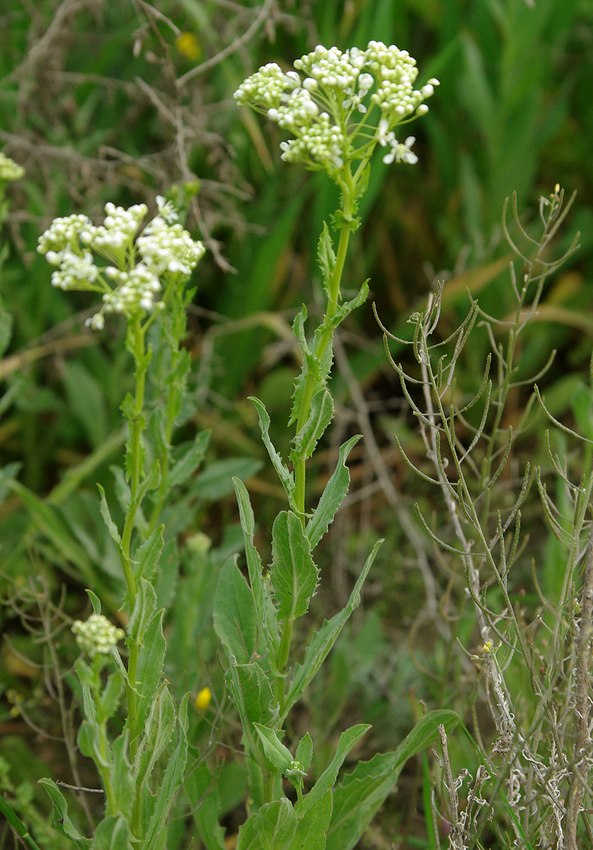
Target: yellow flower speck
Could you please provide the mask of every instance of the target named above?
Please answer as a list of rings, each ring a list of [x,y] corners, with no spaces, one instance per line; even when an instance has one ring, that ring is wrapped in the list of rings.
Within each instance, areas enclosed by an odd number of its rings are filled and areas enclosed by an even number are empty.
[[[199,711],[204,712],[209,706],[212,699],[212,693],[209,687],[203,687],[197,694],[194,700],[194,707]]]
[[[196,35],[194,33],[185,31],[180,33],[176,38],[175,44],[179,53],[187,59],[191,61],[195,61],[199,60],[202,54],[202,50]]]

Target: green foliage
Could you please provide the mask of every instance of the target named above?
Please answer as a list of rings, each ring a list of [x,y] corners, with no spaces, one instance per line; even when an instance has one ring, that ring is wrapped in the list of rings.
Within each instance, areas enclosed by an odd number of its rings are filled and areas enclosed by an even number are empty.
[[[0,375],[3,379],[0,490],[2,672],[0,676],[0,721],[15,724],[0,757],[0,810],[13,833],[31,850],[67,846],[117,850],[222,850],[235,840],[238,850],[337,850],[392,840],[404,847],[446,844],[442,829],[464,829],[467,846],[591,845],[587,644],[591,487],[591,256],[591,10],[585,0],[545,1],[314,3],[296,10],[258,1],[230,15],[222,3],[189,2],[102,10],[42,2],[27,16],[17,7],[0,15],[0,99],[4,107],[0,141],[28,173],[0,186]],[[376,158],[332,184],[319,174],[309,181],[277,156],[283,131],[266,128],[232,104],[231,91],[260,65],[306,53],[317,43],[364,46],[372,38],[406,47],[421,60],[420,86],[434,73],[443,83],[416,131],[420,166],[394,169]],[[167,309],[146,324],[110,325],[101,337],[83,326],[89,301],[49,285],[51,270],[36,253],[37,238],[53,217],[82,211],[96,221],[105,202],[154,204],[158,192],[174,200],[189,231],[198,226],[211,252],[193,283],[164,284]],[[504,199],[516,191],[521,207],[558,184],[579,190],[569,220],[583,232],[581,251],[556,274],[551,239],[561,255],[572,246],[553,221],[548,240],[537,232],[537,215],[499,227]],[[88,615],[88,604],[126,630],[125,645],[78,660],[71,620]],[[371,300],[387,331],[401,389],[389,385],[384,350],[367,302]],[[425,308],[423,294],[435,268],[446,283]],[[503,234],[522,258],[508,283],[509,252]],[[405,782],[391,805],[384,805],[407,762]],[[544,220],[560,197],[556,189],[539,211]],[[534,789],[534,801],[512,795],[515,787]]]

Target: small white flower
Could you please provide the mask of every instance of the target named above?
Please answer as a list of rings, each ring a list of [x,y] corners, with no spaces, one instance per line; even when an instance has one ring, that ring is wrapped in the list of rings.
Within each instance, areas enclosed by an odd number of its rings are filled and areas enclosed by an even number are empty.
[[[177,223],[179,217],[178,212],[171,201],[166,200],[163,196],[157,195],[156,200],[159,215],[169,224]]]
[[[386,165],[395,162],[403,162],[407,164],[416,164],[418,161],[418,157],[411,149],[416,137],[410,136],[406,138],[404,143],[398,143],[394,136],[390,143],[392,148],[390,152],[383,157],[383,161]]]

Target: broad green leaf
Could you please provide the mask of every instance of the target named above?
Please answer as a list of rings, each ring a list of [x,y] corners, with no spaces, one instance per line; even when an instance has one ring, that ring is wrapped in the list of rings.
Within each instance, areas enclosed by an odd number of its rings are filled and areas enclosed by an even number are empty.
[[[121,548],[121,537],[117,526],[113,520],[108,505],[104,488],[99,484],[97,484],[100,494],[100,512],[110,536],[117,546]]]
[[[352,772],[346,775],[334,791],[334,808],[328,836],[327,850],[353,850],[370,822],[388,795],[392,791],[402,769],[410,757],[422,751],[435,742],[439,737],[438,727],[443,724],[448,731],[460,722],[458,716],[454,711],[436,710],[423,717],[394,752],[377,755],[368,762],[359,762]]]
[[[311,557],[309,542],[305,534],[300,519],[293,513],[284,511],[279,514],[274,522],[272,532],[272,564],[270,575],[278,606],[278,618],[293,620],[304,615],[308,609],[310,599],[315,592],[319,575],[318,570]]]
[[[334,788],[340,768],[349,753],[371,727],[366,724],[358,724],[341,733],[334,757],[310,790],[297,804],[296,809],[299,816],[306,817],[314,805],[323,797]]]
[[[162,850],[166,847],[165,843],[168,825],[168,816],[174,803],[178,791],[182,783],[186,765],[188,749],[187,742],[187,717],[188,695],[185,695],[180,705],[177,724],[178,734],[176,746],[167,764],[159,789],[153,813],[150,820],[144,845],[144,850]]]
[[[263,564],[254,543],[255,519],[246,487],[240,479],[234,477],[233,482],[239,511],[241,527],[243,534],[248,571],[258,622],[264,622]]]
[[[91,850],[132,850],[131,838],[129,828],[127,823],[122,815],[105,817],[98,825],[95,831],[94,836],[90,845]]]
[[[301,765],[304,771],[308,771],[312,761],[313,753],[313,741],[308,731],[300,740],[296,750],[295,758]]]
[[[286,717],[290,709],[299,698],[305,689],[313,679],[331,650],[348,619],[360,603],[360,595],[362,587],[378,551],[383,541],[378,541],[366,561],[362,571],[355,584],[346,606],[329,620],[325,620],[321,627],[315,634],[306,651],[303,663],[297,667],[283,706],[281,721]]]
[[[163,631],[163,610],[159,609],[153,615],[142,638],[138,661],[136,688],[139,694],[138,707],[138,718],[139,728],[143,725],[163,675],[163,666],[166,649],[166,643]]]
[[[249,817],[247,821],[240,827],[236,850],[288,850],[292,845],[292,841],[297,824],[296,816],[292,805],[288,799],[283,797],[279,800],[265,805]],[[316,845],[310,845],[309,850],[317,850]]]
[[[330,287],[330,283],[334,270],[336,261],[336,257],[333,249],[331,236],[326,222],[324,222],[318,245],[318,252],[317,254],[318,264],[322,274],[323,289],[329,297]]]
[[[249,398],[255,407],[258,415],[262,440],[268,452],[269,457],[289,500],[292,500],[294,489],[294,475],[286,466],[280,455],[274,447],[269,435],[270,422],[270,418],[264,405],[260,400],[254,397]]]
[[[303,427],[296,435],[294,441],[294,448],[290,455],[293,461],[297,458],[309,459],[315,450],[317,444],[331,422],[334,414],[334,406],[332,396],[327,388],[323,388],[314,395],[311,404],[309,415]]]
[[[136,579],[144,579],[151,582],[159,565],[159,561],[164,545],[164,530],[163,526],[158,526],[150,535],[146,541],[138,547],[134,554],[134,566]]]
[[[348,491],[350,480],[349,470],[346,466],[346,461],[351,450],[361,438],[361,435],[355,435],[340,447],[338,461],[334,471],[323,491],[316,509],[306,527],[306,533],[313,551],[326,532]]]
[[[208,445],[210,437],[210,431],[202,431],[197,434],[195,440],[176,462],[169,474],[167,482],[170,489],[183,483],[197,470],[203,461]]]
[[[292,755],[290,751],[280,740],[278,734],[275,730],[256,722],[254,727],[259,737],[266,758],[277,771],[284,773],[289,769],[293,761]]]
[[[174,703],[168,688],[165,683],[163,683],[151,704],[144,730],[140,739],[138,749],[133,767],[138,785],[142,785],[145,781],[149,779],[155,766],[174,734],[176,716]]]
[[[296,818],[293,806],[287,798],[282,798],[270,805],[262,807],[256,815],[257,826],[263,850],[277,850],[288,846],[294,834],[296,823]]]
[[[220,574],[214,599],[213,620],[215,631],[224,648],[231,663],[249,663],[256,648],[257,634],[257,617],[252,592],[235,562],[235,558],[230,558],[223,567]]]
[[[69,839],[78,848],[82,848],[87,847],[91,844],[91,840],[83,836],[72,822],[68,814],[68,804],[61,791],[53,780],[47,778],[39,779],[39,783],[44,788],[52,803],[52,821],[53,825],[59,833]]]
[[[331,820],[333,805],[332,791],[328,791],[316,798],[313,804],[307,809],[306,813],[299,817],[295,836],[288,845],[284,845],[287,850],[319,850],[325,850],[328,830]]]

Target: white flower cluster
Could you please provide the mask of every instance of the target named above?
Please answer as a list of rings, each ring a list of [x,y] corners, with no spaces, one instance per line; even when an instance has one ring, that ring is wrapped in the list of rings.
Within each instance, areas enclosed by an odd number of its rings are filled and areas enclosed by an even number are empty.
[[[125,253],[131,244],[139,229],[142,220],[147,214],[147,206],[143,204],[136,204],[127,209],[109,202],[105,206],[106,215],[102,226],[94,226],[90,224],[80,234],[81,241],[103,256],[108,257],[117,262],[126,257]]]
[[[147,226],[137,241],[136,246],[145,266],[158,275],[165,273],[179,273],[185,276],[189,276],[203,255],[205,250],[202,242],[195,242],[179,223],[169,223],[161,216],[156,216]]]
[[[98,654],[108,654],[125,635],[123,630],[113,625],[104,615],[93,613],[86,621],[76,620],[72,626],[72,631],[75,635],[77,643],[81,650],[88,654],[91,658]]]
[[[177,221],[177,212],[173,206],[159,197],[157,201],[159,212],[138,236],[142,221],[148,211],[145,204],[136,204],[127,209],[110,203],[105,206],[105,218],[102,225],[96,226],[84,215],[74,215],[55,219],[39,239],[38,251],[46,256],[48,262],[57,267],[51,278],[52,285],[65,290],[82,290],[102,293],[103,306],[86,324],[96,330],[103,329],[105,313],[120,313],[128,318],[163,308],[165,304],[157,299],[163,288],[163,279],[174,274],[187,279],[206,250],[201,242],[193,240],[188,232]],[[98,265],[95,260],[95,254],[107,261],[108,265]]]
[[[0,182],[9,182],[19,180],[24,176],[25,172],[24,168],[8,157],[2,152],[0,152]]]
[[[239,104],[251,106],[291,133],[294,138],[281,143],[283,160],[299,161],[312,169],[324,169],[333,177],[348,162],[368,159],[377,144],[389,148],[384,158],[385,163],[397,162],[416,163],[418,158],[410,149],[415,137],[409,137],[402,143],[395,138],[394,127],[428,112],[428,107],[424,101],[432,95],[439,81],[433,78],[419,90],[414,87],[418,72],[415,61],[407,51],[372,40],[364,51],[354,47],[346,51],[320,46],[294,62],[295,71],[283,72],[277,64],[268,64],[244,81],[234,95]]]

